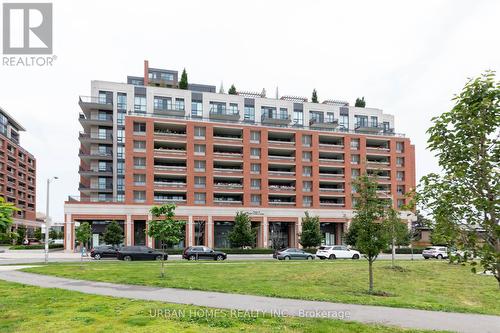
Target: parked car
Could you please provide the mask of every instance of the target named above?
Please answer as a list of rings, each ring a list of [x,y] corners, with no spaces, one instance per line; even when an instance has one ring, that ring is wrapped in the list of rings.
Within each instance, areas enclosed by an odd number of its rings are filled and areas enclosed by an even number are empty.
[[[315,255],[322,260],[327,259],[359,259],[361,255],[359,251],[354,250],[342,245],[336,245],[332,246],[320,246]]]
[[[182,257],[184,258],[182,259],[193,260],[205,259],[212,260],[217,260],[219,261],[227,259],[227,254],[223,252],[214,250],[208,247],[202,246],[191,246],[184,249]]]
[[[310,253],[303,251],[305,250],[294,248],[286,248],[284,249],[278,250],[273,253],[273,258],[280,260],[293,260],[291,259],[297,260],[295,259],[302,260],[312,260],[314,259],[314,255]]]
[[[428,247],[422,251],[422,255],[425,259],[434,258],[439,259],[443,259],[448,258],[448,251],[447,247],[439,246],[432,246]]]
[[[95,246],[97,247],[91,249],[90,254],[91,257],[97,260],[108,257],[109,258],[116,258],[117,254],[118,248],[115,247],[111,245],[105,245],[101,246]]]
[[[117,259],[122,260],[128,261],[135,260],[162,260],[163,253],[152,248],[145,246],[125,246],[120,248],[117,252]],[[168,261],[168,254],[164,254],[164,259]]]

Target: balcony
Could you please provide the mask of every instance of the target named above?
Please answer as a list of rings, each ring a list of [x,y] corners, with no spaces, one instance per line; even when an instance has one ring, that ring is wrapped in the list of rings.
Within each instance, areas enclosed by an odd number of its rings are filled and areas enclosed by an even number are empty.
[[[344,173],[324,173],[320,172],[319,175],[320,178],[344,178]]]
[[[154,167],[155,173],[156,171],[163,172],[173,172],[175,173],[180,172],[185,173],[186,171],[186,166],[182,166],[166,165],[155,165]]]
[[[165,196],[155,195],[154,197],[154,201],[158,203],[167,203],[182,204],[186,203],[186,199],[183,197],[169,196]]]
[[[356,132],[367,133],[372,134],[377,134],[383,132],[384,130],[383,126],[374,124],[359,123],[361,124],[356,124],[355,129]]]
[[[155,181],[154,184],[155,188],[178,188],[182,189],[186,187],[186,183],[184,182],[161,182]]]
[[[113,160],[112,151],[107,151],[103,152],[99,151],[93,151],[87,152],[83,150],[80,150],[79,155],[80,158],[86,160],[93,160],[91,159],[98,160]]]
[[[174,104],[175,105],[167,105],[166,107],[162,108],[154,108],[154,113],[160,115],[170,116],[178,118],[183,118],[185,115],[185,110],[184,108]]]
[[[214,167],[213,170],[215,172],[223,173],[228,174],[241,174],[243,173],[243,169],[233,168],[226,168]]]
[[[88,117],[85,116],[85,114],[81,113],[79,115],[79,121],[82,126],[89,126],[93,125],[98,126],[113,126],[113,118],[112,114],[102,114],[104,113],[96,114],[92,114]]]
[[[88,112],[92,110],[103,110],[112,111],[113,109],[113,105],[112,101],[108,100],[107,100],[105,96],[80,96],[79,99],[79,104],[82,110]]]
[[[296,188],[294,187],[296,186],[288,185],[269,185],[268,188],[269,192],[294,192]]]
[[[242,200],[235,199],[231,197],[215,197],[213,201],[215,205],[242,205]]]
[[[80,132],[79,135],[79,139],[81,143],[95,143],[108,144],[112,144],[113,142],[113,138],[111,133],[88,133]]]
[[[342,193],[346,190],[344,188],[332,187],[321,187],[319,188],[320,192],[329,192],[338,193]]]
[[[269,177],[276,176],[295,176],[295,172],[293,171],[285,171],[273,170],[269,170],[268,173]]]
[[[79,168],[79,174],[82,176],[88,176],[86,177],[93,176],[101,176],[105,177],[106,176],[110,177],[113,176],[113,169],[110,165],[109,167],[103,168],[91,168],[87,169],[82,167]]]
[[[79,186],[79,191],[83,193],[96,192],[108,193],[112,193],[113,191],[113,187],[110,185],[102,186],[90,185],[90,186],[80,183]]]
[[[186,155],[186,150],[184,149],[165,148],[155,148],[154,150],[155,156],[168,155],[175,155],[182,156]]]
[[[334,129],[338,127],[338,120],[328,121],[330,120],[318,119],[311,119],[309,122],[309,127],[313,129]]]
[[[222,189],[239,190],[243,188],[243,185],[240,183],[230,183],[216,182],[218,183],[214,183],[214,188]]]
[[[210,109],[209,115],[210,119],[220,120],[227,121],[239,121],[240,117],[239,111],[238,109],[221,107],[216,107],[212,106]]]
[[[345,203],[343,202],[331,201],[325,200],[321,200],[320,198],[320,206],[323,207],[333,207],[331,208],[338,207],[344,207],[345,205]]]
[[[270,206],[285,206],[292,207],[296,205],[296,202],[294,201],[289,201],[273,199],[270,199],[268,202]]]
[[[291,116],[287,114],[269,113],[263,113],[261,116],[261,123],[264,124],[272,125],[285,126],[290,124],[291,122]]]

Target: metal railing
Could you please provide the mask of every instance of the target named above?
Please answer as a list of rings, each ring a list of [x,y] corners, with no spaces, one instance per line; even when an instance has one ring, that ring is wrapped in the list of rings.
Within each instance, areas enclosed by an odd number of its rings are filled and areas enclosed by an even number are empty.
[[[79,96],[79,102],[84,103],[102,104],[107,105],[112,105],[113,103],[104,96]]]
[[[347,129],[339,127],[332,129],[316,128],[312,128],[308,126],[301,126],[296,124],[292,124],[278,125],[274,126],[271,124],[264,124],[256,122],[251,124],[242,120],[238,121],[225,121],[220,119],[197,117],[199,116],[194,117],[187,115],[183,117],[175,117],[175,119],[191,120],[222,123],[241,124],[246,126],[250,125],[254,126],[259,124],[263,126],[270,127],[274,127],[295,129],[299,129],[316,131],[332,133],[341,133],[360,134],[359,131]],[[165,115],[161,114],[149,113],[138,113],[130,110],[127,114],[131,116],[143,117],[148,118],[172,118],[172,116]],[[406,136],[403,134],[391,132],[392,133],[370,133],[369,135],[377,136],[404,137]]]

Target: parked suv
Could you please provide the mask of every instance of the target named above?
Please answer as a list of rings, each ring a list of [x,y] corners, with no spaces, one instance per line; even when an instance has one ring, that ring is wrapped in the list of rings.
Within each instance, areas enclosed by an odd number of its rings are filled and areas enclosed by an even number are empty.
[[[117,259],[122,260],[128,261],[135,260],[162,260],[163,253],[152,248],[145,246],[125,246],[120,248],[117,252]],[[164,254],[164,259],[168,261],[168,254]]]
[[[227,259],[227,254],[223,252],[214,250],[208,247],[202,246],[192,246],[186,248],[183,252],[182,259],[195,260],[203,259],[216,260],[220,261]]]
[[[315,255],[322,260],[327,259],[360,259],[360,252],[355,250],[350,249],[346,246],[340,245],[336,245],[332,246],[320,246]]]
[[[447,247],[439,246],[432,246],[428,247],[422,251],[422,255],[425,259],[434,258],[439,259],[443,259],[448,258],[448,251]]]
[[[115,258],[117,257],[117,254],[118,248],[115,247],[111,245],[101,245],[103,246],[98,246],[94,248],[92,248],[90,253],[91,257],[97,260],[108,257]]]

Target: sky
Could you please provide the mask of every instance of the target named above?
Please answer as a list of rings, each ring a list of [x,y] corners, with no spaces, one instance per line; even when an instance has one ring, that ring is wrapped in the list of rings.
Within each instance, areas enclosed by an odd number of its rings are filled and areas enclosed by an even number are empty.
[[[126,75],[142,75],[144,58],[149,60],[150,67],[180,70],[186,68],[191,82],[219,85],[223,82],[226,89],[233,83],[240,90],[261,91],[263,87],[273,96],[277,85],[281,95],[310,96],[313,88],[317,89],[319,98],[346,100],[353,104],[356,98],[364,96],[368,107],[382,108],[386,113],[395,115],[396,131],[410,137],[416,148],[417,180],[425,174],[440,171],[436,159],[426,148],[426,130],[431,124],[431,118],[451,109],[453,96],[460,92],[469,77],[477,76],[487,69],[500,71],[500,1],[439,1],[291,1],[202,1],[101,1],[53,1],[54,28],[53,32],[55,61],[52,67],[8,67],[0,65],[0,104],[28,130],[21,134],[22,145],[37,157],[37,210],[45,212],[46,178],[58,175],[59,180],[51,185],[50,209],[53,221],[62,221],[64,203],[68,195],[78,195],[78,133],[81,129],[78,120],[78,95],[90,95],[90,80],[126,81]]]

